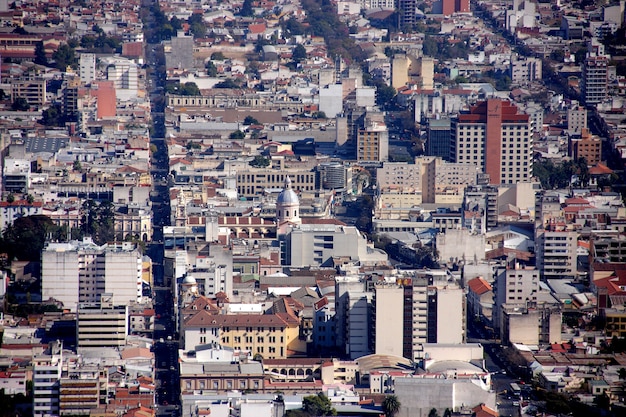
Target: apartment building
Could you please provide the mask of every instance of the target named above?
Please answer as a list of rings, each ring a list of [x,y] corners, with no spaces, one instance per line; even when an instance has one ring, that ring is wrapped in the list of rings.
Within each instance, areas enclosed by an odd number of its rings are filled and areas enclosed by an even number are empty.
[[[11,80],[11,100],[13,103],[16,99],[21,98],[26,99],[29,105],[34,106],[43,106],[46,102],[46,80],[42,79],[23,79],[19,80]]]
[[[512,83],[520,85],[528,84],[542,79],[542,62],[539,58],[527,57],[521,58],[517,56],[511,59],[510,68],[510,74]]]
[[[471,163],[476,164],[481,172],[488,174],[490,184],[511,184],[530,180],[532,173],[532,133],[530,120],[528,115],[519,113],[517,107],[510,102],[499,99],[489,99],[472,106],[468,112],[460,114],[452,120],[451,129],[452,135],[451,158],[458,163]]]
[[[63,360],[62,351],[63,346],[54,342],[50,344],[50,353],[45,355],[35,356],[33,359],[33,416],[38,417],[45,417],[59,414],[59,381],[61,377]]]
[[[598,55],[595,53],[591,53],[585,58],[582,69],[581,92],[583,100],[586,105],[595,105],[605,100],[607,95],[609,57],[602,55]]]
[[[99,347],[120,347],[126,345],[126,338],[128,334],[128,307],[125,305],[113,305],[111,294],[106,294],[101,296],[101,301],[97,303],[79,303],[77,310],[77,342],[78,348]]]
[[[535,246],[537,268],[541,271],[544,279],[573,278],[577,276],[577,233],[560,228],[553,228],[549,227],[546,229],[540,229],[536,231]]]
[[[52,242],[47,244],[42,253],[42,296],[44,300],[51,298],[62,302],[65,308],[75,311],[78,303],[99,303],[103,294],[112,294],[116,303],[121,304],[131,301],[140,301],[142,294],[142,255],[134,243],[127,242],[98,246],[89,238],[84,238],[83,241],[59,242]]]
[[[494,282],[493,289],[494,300],[493,319],[494,328],[497,331],[503,327],[502,323],[503,317],[502,312],[505,305],[511,305],[526,306],[527,302],[536,302],[538,293],[540,289],[540,271],[532,267],[527,267],[516,262],[511,262],[503,269],[499,271]]]
[[[587,115],[587,111],[585,107],[581,106],[577,101],[573,101],[567,111],[567,130],[569,134],[582,134],[583,129],[587,129],[588,125]]]
[[[363,126],[358,129],[357,140],[357,153],[356,157],[357,161],[361,161],[380,162],[388,160],[388,139],[388,130],[384,121],[384,115],[381,113],[366,113]]]

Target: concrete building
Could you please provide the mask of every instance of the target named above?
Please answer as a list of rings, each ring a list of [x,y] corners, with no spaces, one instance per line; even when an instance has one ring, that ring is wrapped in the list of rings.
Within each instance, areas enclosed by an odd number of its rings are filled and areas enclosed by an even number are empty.
[[[545,345],[562,342],[561,335],[562,316],[560,307],[556,303],[552,304],[545,304],[529,303],[528,307],[505,306],[502,312],[502,328],[500,333],[501,339],[503,344],[508,344],[517,343],[529,345]]]
[[[358,261],[363,265],[382,265],[387,263],[388,259],[387,254],[381,250],[374,248],[360,232],[356,227],[335,224],[331,222],[318,224],[304,224],[293,227],[285,237],[286,264],[293,267],[316,266],[333,266],[335,258],[342,259],[349,259],[353,261]]]
[[[409,74],[409,67],[411,62],[408,56],[404,54],[395,54],[391,62],[391,86],[397,90],[402,87],[403,87],[408,83],[409,79],[408,72]],[[414,0],[411,0],[413,3],[414,5]]]
[[[30,106],[42,106],[46,104],[47,98],[46,79],[36,78],[38,79],[19,79],[11,80],[10,84],[11,100],[13,102],[19,98],[22,98],[26,100]]]
[[[0,201],[0,230],[4,230],[7,226],[12,225],[15,220],[22,217],[42,214],[42,202],[37,202],[29,203],[25,200],[19,200],[11,203],[4,201]]]
[[[126,338],[128,334],[128,306],[124,305],[113,305],[113,298],[111,294],[103,294],[99,303],[80,303],[77,308],[77,344],[78,348],[96,348],[107,347],[118,348],[126,345]]]
[[[569,147],[570,155],[574,160],[578,160],[580,158],[585,158],[588,166],[594,166],[602,161],[602,140],[599,136],[591,134],[588,128],[583,128],[580,135],[571,135],[568,137],[569,141]]]
[[[194,60],[193,55],[194,43],[193,36],[189,35],[185,35],[183,31],[179,31],[175,37],[172,37],[170,42],[165,44],[166,67],[168,68],[188,69],[194,67]]]
[[[519,56],[516,56],[511,59],[509,70],[512,83],[519,85],[525,85],[542,79],[542,62],[539,58],[527,57],[520,58]]]
[[[319,111],[324,113],[327,117],[333,118],[343,113],[343,88],[342,84],[329,84],[319,90]]]
[[[542,272],[542,278],[547,279],[574,278],[577,276],[577,241],[578,233],[548,226],[546,229],[539,229],[536,231],[535,244],[535,248],[537,268]]]
[[[63,358],[62,351],[62,345],[52,342],[49,348],[50,350],[49,354],[33,357],[33,416],[38,417],[45,417],[59,414],[59,383],[62,373]]]
[[[42,300],[52,298],[63,303],[65,308],[75,311],[78,303],[99,303],[103,294],[112,294],[117,304],[122,304],[131,301],[140,301],[142,294],[142,256],[135,244],[128,242],[101,246],[95,245],[90,238],[84,238],[82,242],[76,241],[65,243],[48,243],[42,252]]]
[[[98,407],[100,403],[100,390],[106,386],[106,378],[101,385],[100,375],[100,371],[97,366],[82,366],[68,369],[67,373],[59,380],[59,402],[60,416],[66,416],[89,415],[90,411]]]
[[[313,191],[317,189],[316,184],[316,172],[308,170],[287,170],[283,169],[279,170],[271,169],[251,169],[244,171],[238,171],[236,175],[237,181],[237,191],[239,196],[249,198],[253,198],[262,195],[265,189],[282,188],[287,177],[289,177],[293,188],[300,191]]]
[[[370,305],[373,293],[367,291],[366,282],[357,277],[351,276],[337,276],[335,279],[335,308],[336,344],[337,348],[344,350],[345,354],[351,359],[355,359],[372,353],[370,340],[371,318],[371,312]]]
[[[422,89],[428,90],[432,90],[434,87],[434,59],[430,57],[422,57],[417,60],[417,68],[419,84]]]
[[[3,168],[3,191],[11,193],[27,193],[30,186],[30,178],[31,168],[30,161],[23,159],[17,159],[8,157],[4,159]]]
[[[499,271],[493,284],[494,305],[493,316],[493,325],[496,332],[503,327],[503,317],[502,312],[505,305],[509,305],[526,306],[528,302],[536,302],[538,294],[540,290],[540,271],[531,267],[526,267],[516,262],[511,262],[503,269]]]
[[[585,107],[580,105],[577,101],[573,101],[567,111],[567,128],[568,134],[582,134],[583,129],[587,129],[588,125],[587,115],[587,111]]]
[[[107,81],[112,81],[116,92],[116,98],[120,100],[129,100],[137,97],[139,85],[138,84],[138,71],[137,64],[130,60],[124,58],[117,57],[113,58],[108,58],[103,61],[106,66]]]
[[[80,53],[79,58],[79,69],[80,81],[85,84],[89,84],[96,79],[96,59],[95,54],[91,53]]]
[[[494,391],[490,392],[489,387],[485,387],[475,379],[469,378],[458,378],[454,376],[449,377],[429,378],[414,378],[408,377],[396,378],[394,383],[395,393],[401,404],[397,417],[426,417],[433,408],[437,410],[440,415],[447,409],[457,412],[470,409],[482,403],[493,409],[496,409],[496,396]],[[471,368],[477,369],[467,362],[468,372],[477,372]],[[460,361],[456,361],[457,366],[461,366]],[[464,371],[459,369],[459,373]]]
[[[388,160],[389,144],[388,130],[384,120],[384,114],[380,113],[371,113],[366,113],[364,123],[362,127],[358,129],[357,140],[357,153],[356,157],[357,161],[363,161],[382,162]]]
[[[597,39],[593,38],[589,42],[587,54],[582,67],[581,92],[582,99],[586,105],[595,105],[603,101],[607,98],[608,73],[609,57],[604,54],[604,45],[600,43]]]
[[[451,127],[451,122],[449,118],[428,118],[427,135],[427,155],[440,157],[448,162],[450,159],[451,133],[450,129]]]
[[[373,327],[372,325],[374,348],[374,353],[384,355],[403,356],[404,320],[404,287],[395,283],[386,283],[383,281],[375,283],[374,288],[374,296],[372,300],[372,314]]]
[[[532,175],[532,135],[529,116],[525,114],[519,114],[516,106],[507,101],[496,99],[488,99],[470,108],[469,112],[459,114],[452,122],[452,159],[459,163],[475,163],[481,171],[489,175],[489,183],[494,184],[509,184],[524,181],[529,181]]]

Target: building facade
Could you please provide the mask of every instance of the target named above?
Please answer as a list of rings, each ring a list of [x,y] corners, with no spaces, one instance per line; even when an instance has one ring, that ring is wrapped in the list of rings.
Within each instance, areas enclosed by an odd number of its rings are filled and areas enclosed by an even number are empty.
[[[488,99],[470,108],[469,112],[459,114],[452,122],[451,131],[452,135],[451,158],[458,163],[472,163],[477,165],[479,170],[489,175],[489,183],[494,184],[511,184],[530,180],[532,173],[532,137],[529,116],[525,114],[519,114],[516,106],[507,101],[496,99]]]

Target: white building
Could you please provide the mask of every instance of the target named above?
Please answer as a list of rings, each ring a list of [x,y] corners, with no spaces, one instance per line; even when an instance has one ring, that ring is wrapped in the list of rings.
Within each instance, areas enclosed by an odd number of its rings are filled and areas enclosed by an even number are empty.
[[[102,60],[106,68],[107,80],[114,82],[114,87],[116,91],[116,96],[118,100],[126,101],[137,97],[138,87],[138,71],[137,64],[130,60],[125,58],[115,57],[109,57]]]
[[[45,417],[59,414],[59,381],[61,377],[63,357],[62,356],[62,346],[52,343],[50,355],[35,356],[33,359],[33,416],[38,417]]]
[[[343,88],[342,84],[331,84],[319,90],[319,111],[325,113],[326,117],[334,118],[339,114],[343,113]]]
[[[95,54],[91,53],[81,53],[79,59],[79,70],[80,78],[81,82],[85,84],[89,84],[96,79],[96,59]]]
[[[25,200],[19,200],[11,203],[4,201],[0,202],[0,230],[4,230],[8,226],[12,224],[17,219],[23,217],[37,215],[42,215],[42,202],[37,202],[29,203]]]
[[[75,311],[78,303],[93,303],[100,302],[100,297],[104,294],[112,294],[116,304],[124,304],[130,301],[141,301],[142,293],[142,256],[135,244],[128,242],[117,244],[98,246],[89,238],[84,238],[82,242],[76,241],[65,243],[48,243],[42,253],[42,300],[53,298],[63,303],[65,308]]]

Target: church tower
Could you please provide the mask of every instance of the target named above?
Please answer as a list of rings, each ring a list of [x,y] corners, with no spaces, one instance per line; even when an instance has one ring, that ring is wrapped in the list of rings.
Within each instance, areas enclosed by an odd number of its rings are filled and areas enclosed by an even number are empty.
[[[300,224],[301,220],[299,216],[300,209],[299,198],[292,188],[292,184],[289,176],[285,176],[284,190],[279,194],[276,203],[276,213],[277,225],[280,229],[281,225],[287,222],[295,224]]]

